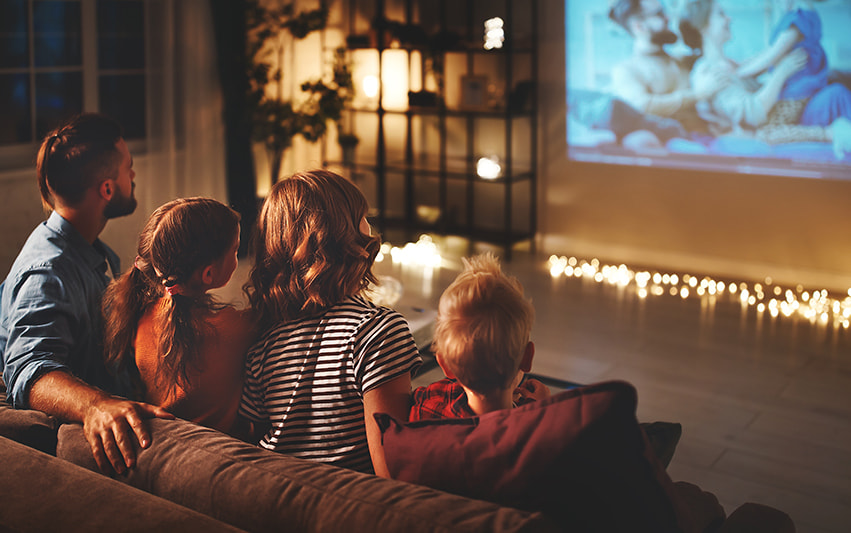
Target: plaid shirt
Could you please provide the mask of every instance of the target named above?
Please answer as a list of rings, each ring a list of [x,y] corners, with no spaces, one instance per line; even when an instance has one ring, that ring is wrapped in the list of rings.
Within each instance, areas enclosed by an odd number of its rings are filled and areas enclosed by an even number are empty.
[[[409,413],[409,422],[421,420],[452,418],[464,418],[477,416],[468,403],[464,389],[455,379],[445,378],[426,386],[416,388],[413,393],[413,404]],[[513,408],[536,400],[530,398],[526,398],[514,403]]]
[[[449,418],[463,418],[476,416],[475,412],[469,407],[466,395],[461,385],[454,379],[445,378],[426,386],[416,388],[413,393],[413,403],[409,415],[409,421]]]

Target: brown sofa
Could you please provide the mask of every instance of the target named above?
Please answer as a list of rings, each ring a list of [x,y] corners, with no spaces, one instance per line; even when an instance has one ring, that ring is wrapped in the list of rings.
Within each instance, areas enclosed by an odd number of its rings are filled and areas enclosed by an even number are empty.
[[[125,474],[114,478],[122,482],[247,531],[464,531],[554,531],[553,527],[543,516],[449,494],[431,489],[282,455],[249,445],[220,433],[182,420],[151,420],[152,445],[139,454],[137,467]],[[57,456],[95,471],[96,467],[80,425],[63,425],[59,431]]]
[[[56,457],[0,437],[0,483],[14,494],[0,498],[0,531],[83,531],[106,530],[131,531],[234,531],[284,531],[571,531],[570,526],[560,527],[545,515],[460,496],[422,486],[372,476],[269,452],[182,420],[150,420],[153,445],[140,452],[137,467],[125,475],[109,477],[98,473],[80,425],[62,424],[57,433],[49,431],[56,421],[34,411],[12,411],[0,406],[0,436],[29,437],[28,444],[50,452],[55,447]],[[711,530],[725,532],[794,532],[794,525],[785,513],[757,504],[745,504]],[[21,427],[28,417],[35,430]],[[693,485],[691,495],[706,496]]]

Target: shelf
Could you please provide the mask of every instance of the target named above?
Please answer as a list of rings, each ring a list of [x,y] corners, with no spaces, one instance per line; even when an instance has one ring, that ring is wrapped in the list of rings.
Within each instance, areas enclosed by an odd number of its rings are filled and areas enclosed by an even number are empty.
[[[471,180],[478,183],[493,184],[503,184],[509,181],[515,183],[533,179],[534,175],[530,170],[517,170],[512,173],[511,178],[501,177],[490,179],[479,177],[475,172],[471,172],[468,167],[460,167],[446,168],[446,179],[457,181],[466,181]],[[384,171],[400,174],[411,172],[420,177],[428,177],[439,178],[443,173],[440,169],[411,165],[407,165],[403,162],[388,162],[384,167]],[[347,163],[340,161],[325,161],[325,166],[336,166],[350,169],[354,172],[369,172],[376,173],[380,170],[375,164],[353,163]]]
[[[513,244],[527,240],[533,244],[537,226],[537,119],[538,51],[534,23],[538,17],[538,0],[503,0],[506,20],[530,20],[526,27],[508,24],[503,48],[484,50],[481,38],[483,23],[494,12],[471,0],[433,0],[426,2],[407,0],[385,0],[345,0],[343,34],[348,16],[348,29],[360,28],[346,37],[350,52],[373,51],[351,56],[354,63],[368,65],[366,71],[384,82],[385,99],[359,99],[345,108],[341,128],[362,138],[353,158],[343,162],[339,150],[330,156],[325,145],[324,164],[344,168],[367,193],[377,230],[404,230],[409,238],[416,232],[450,234],[503,246],[509,258]],[[484,179],[475,174],[479,156],[493,154],[500,158],[503,168],[510,161],[510,173],[495,179]],[[363,19],[388,21],[381,29],[363,31]],[[409,100],[404,93],[410,86],[435,92],[414,92],[420,99]],[[462,104],[483,104],[499,102],[497,107],[471,107]],[[404,107],[409,101],[434,105]],[[431,69],[435,63],[442,66],[437,74]],[[404,20],[388,20],[388,13]],[[417,53],[390,54],[399,50]],[[382,107],[393,100],[393,109]],[[482,78],[465,78],[469,73]],[[421,21],[422,27],[410,24]]]
[[[382,109],[381,113],[387,115],[432,116],[438,116],[443,115],[449,117],[458,117],[489,118],[502,119],[507,117],[514,118],[532,118],[534,113],[531,111],[508,111],[504,108],[484,109],[483,110],[444,108],[438,107],[412,106],[405,110],[386,109]],[[378,107],[348,107],[344,109],[351,112],[375,114],[379,112]]]
[[[465,237],[477,241],[497,243],[506,241],[512,245],[535,238],[534,233],[529,231],[513,231],[509,232],[506,240],[506,232],[502,229],[478,228],[477,227],[469,228],[460,224],[449,224],[443,225],[439,222],[429,223],[415,219],[409,223],[406,219],[396,217],[387,217],[385,221],[386,228],[390,230],[406,230],[421,233],[437,233]]]

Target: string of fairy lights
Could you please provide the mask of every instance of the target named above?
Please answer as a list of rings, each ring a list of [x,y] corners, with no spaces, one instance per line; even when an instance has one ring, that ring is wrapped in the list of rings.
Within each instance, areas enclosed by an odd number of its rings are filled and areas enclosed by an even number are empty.
[[[375,262],[382,262],[389,255],[394,264],[411,265],[417,265],[430,268],[438,268],[442,266],[442,258],[438,246],[434,241],[430,235],[425,234],[420,236],[416,243],[410,242],[402,247],[394,246],[386,242],[382,243],[380,250],[376,258]]]
[[[847,329],[851,328],[851,288],[844,297],[837,297],[825,289],[809,290],[801,285],[786,287],[768,278],[758,282],[717,280],[707,276],[632,269],[624,264],[603,264],[597,257],[589,260],[553,255],[546,262],[551,277],[579,278],[635,291],[639,298],[658,297],[701,298],[738,300],[743,309],[753,309],[760,314],[766,314],[773,318],[784,317],[794,317],[825,326]],[[443,260],[438,244],[428,235],[422,235],[416,243],[410,242],[401,247],[384,242],[375,261],[380,262],[389,256],[394,264],[423,266],[428,272],[442,266]]]
[[[546,262],[552,278],[565,277],[579,278],[635,290],[639,298],[668,295],[684,299],[693,298],[716,298],[725,297],[738,299],[743,308],[752,308],[761,314],[766,313],[772,317],[798,317],[815,324],[830,325],[847,329],[851,326],[851,288],[842,299],[833,296],[826,290],[807,290],[801,285],[786,288],[769,278],[759,282],[737,282],[716,280],[708,276],[700,276],[644,270],[636,271],[623,264],[617,265],[603,264],[596,258],[589,260],[553,255]]]

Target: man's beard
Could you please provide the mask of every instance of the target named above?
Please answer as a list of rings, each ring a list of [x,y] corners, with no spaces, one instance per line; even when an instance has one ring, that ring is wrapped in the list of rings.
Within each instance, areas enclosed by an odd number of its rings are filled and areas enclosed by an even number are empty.
[[[660,45],[672,44],[678,41],[678,35],[669,29],[665,29],[651,34],[650,39],[651,43],[655,45]]]
[[[134,183],[129,196],[123,196],[119,194],[115,194],[110,200],[104,208],[104,217],[107,219],[113,219],[129,215],[133,213],[137,206],[137,201],[134,195],[135,184]]]

